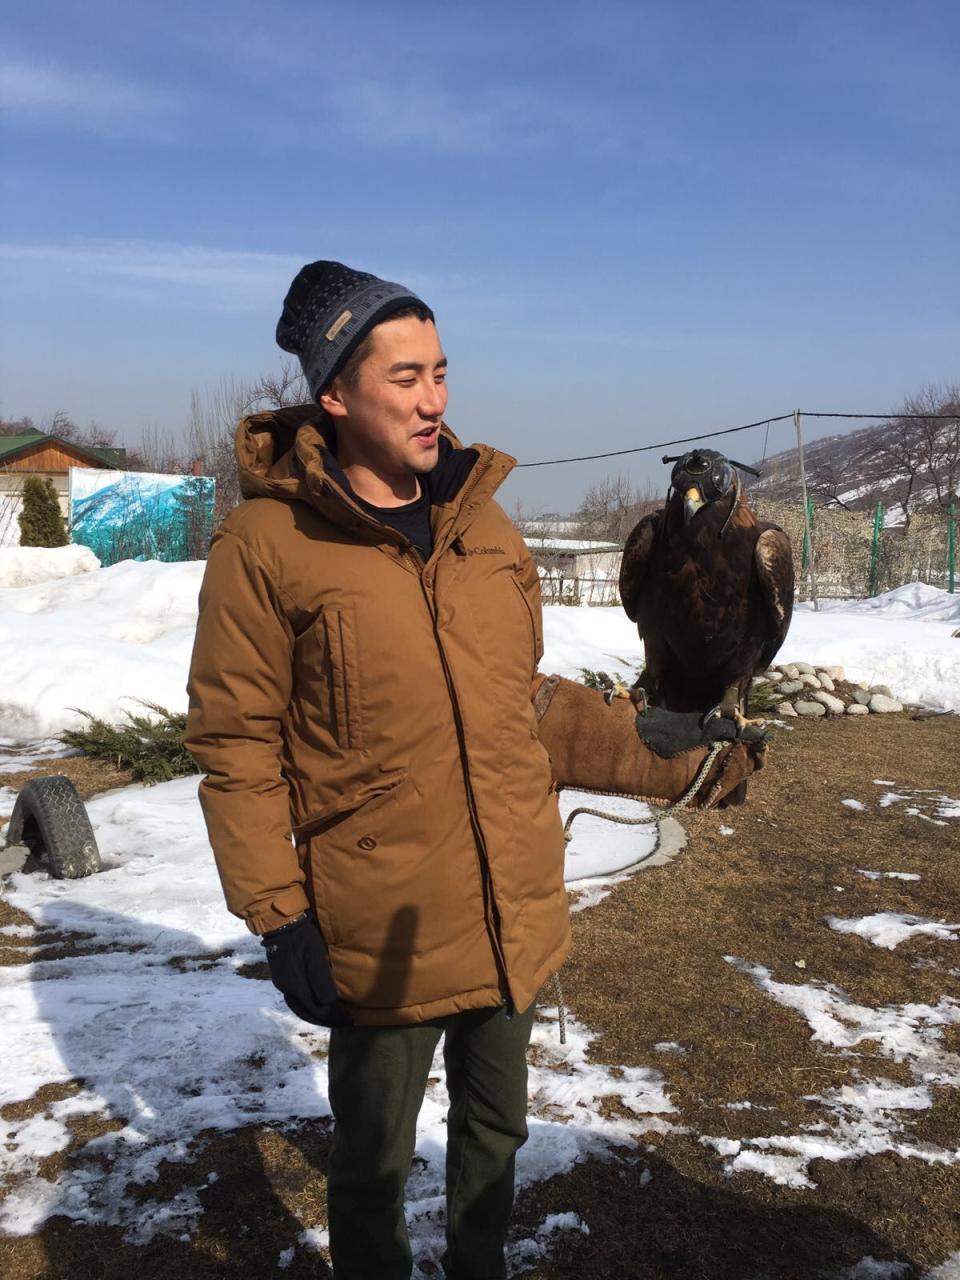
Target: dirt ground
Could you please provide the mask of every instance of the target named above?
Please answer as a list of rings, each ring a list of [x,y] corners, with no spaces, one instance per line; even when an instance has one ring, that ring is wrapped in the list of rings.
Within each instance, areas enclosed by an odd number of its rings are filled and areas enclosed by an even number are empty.
[[[768,767],[753,780],[745,807],[683,818],[690,844],[674,863],[625,880],[600,904],[574,916],[574,953],[563,973],[566,1002],[576,1017],[597,1033],[591,1055],[598,1063],[657,1067],[677,1108],[672,1133],[643,1133],[634,1144],[526,1190],[517,1198],[514,1237],[530,1237],[547,1214],[577,1212],[590,1232],[558,1233],[550,1256],[524,1275],[537,1280],[815,1280],[869,1258],[903,1262],[902,1280],[912,1280],[960,1249],[960,1167],[886,1154],[810,1165],[814,1189],[792,1190],[755,1173],[723,1174],[723,1157],[699,1136],[737,1139],[798,1132],[818,1116],[807,1096],[862,1078],[914,1082],[909,1072],[868,1041],[846,1056],[812,1041],[806,1018],[772,999],[724,956],[766,966],[778,982],[833,982],[856,1001],[872,1007],[960,998],[960,949],[955,941],[916,937],[889,951],[827,928],[822,919],[833,912],[850,918],[886,910],[960,922],[960,820],[934,823],[931,790],[960,800],[960,718],[951,715],[916,722],[905,714],[798,723],[776,735]],[[304,1224],[322,1225],[327,1134],[322,1125],[291,1126],[213,1135],[193,1165],[167,1165],[143,1197],[168,1200],[181,1184],[196,1186],[211,1171],[219,1176],[203,1194],[206,1209],[191,1240],[159,1240],[141,1249],[123,1243],[120,1232],[52,1219],[36,1237],[0,1240],[0,1274],[12,1280],[91,1280],[276,1276],[278,1254],[293,1243]],[[955,1090],[934,1086],[934,1107],[910,1114],[908,1140],[954,1151],[960,1148],[960,1101]],[[298,1249],[284,1277],[317,1276],[317,1257]],[[857,868],[918,873],[920,880],[866,879]],[[15,1113],[40,1112],[59,1091],[43,1090]],[[911,794],[909,802],[878,806],[884,789]],[[943,1047],[960,1053],[960,1027],[945,1029]],[[48,1177],[72,1162],[70,1152],[50,1159]],[[18,914],[0,900],[0,923],[16,922]],[[657,1052],[655,1044],[679,1041],[683,1054]],[[3,954],[7,964],[18,960],[15,942]],[[841,805],[845,797],[863,802],[863,811]]]

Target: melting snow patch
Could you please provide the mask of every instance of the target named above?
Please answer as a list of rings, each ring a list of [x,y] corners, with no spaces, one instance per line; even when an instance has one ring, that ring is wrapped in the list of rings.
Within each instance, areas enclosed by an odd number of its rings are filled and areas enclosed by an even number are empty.
[[[841,1273],[842,1280],[897,1280],[901,1277],[908,1275],[912,1269],[909,1264],[892,1261],[881,1261],[869,1256]]]
[[[860,811],[865,809],[865,805],[861,802],[852,798],[846,798],[841,801],[842,805],[853,810],[857,810]]]
[[[914,915],[883,912],[860,918],[844,919],[833,916],[825,916],[825,923],[838,932],[855,934],[882,948],[893,950],[904,940],[917,935],[925,935],[940,939],[956,941],[960,925],[928,920]]]
[[[298,1237],[298,1242],[309,1252],[318,1252],[329,1248],[329,1230],[318,1228],[309,1228],[301,1232]]]
[[[327,1033],[294,1019],[271,984],[241,976],[245,966],[262,958],[262,947],[226,910],[196,797],[196,777],[102,796],[88,806],[106,867],[99,875],[67,883],[39,873],[13,876],[9,898],[39,926],[80,935],[73,954],[0,969],[0,1002],[6,1049],[0,1061],[0,1106],[32,1097],[43,1084],[83,1082],[65,1098],[36,1106],[34,1115],[0,1121],[0,1169],[15,1183],[0,1208],[0,1229],[12,1235],[32,1234],[53,1214],[78,1222],[118,1227],[139,1244],[158,1234],[189,1234],[202,1210],[199,1185],[161,1202],[144,1195],[163,1162],[194,1162],[210,1132],[226,1132],[245,1125],[323,1123],[329,1116],[326,1077]],[[644,1132],[680,1132],[662,1074],[653,1068],[606,1066],[588,1060],[591,1032],[568,1017],[566,1047],[558,1043],[555,1010],[543,1010],[533,1032],[530,1078],[530,1139],[518,1157],[518,1184],[527,1185],[568,1170],[585,1157],[608,1157],[614,1148],[633,1147]],[[418,1129],[418,1164],[407,1188],[411,1236],[425,1257],[442,1252],[446,1093],[441,1052],[435,1062]],[[578,842],[582,858],[597,875],[626,861],[627,850],[607,848],[585,825]],[[73,1135],[72,1120],[81,1115],[108,1122],[112,1130],[81,1144]],[[42,1159],[70,1148],[70,1163],[53,1182],[39,1175]],[[614,1097],[619,1104],[614,1115],[601,1103]]]
[[[907,788],[901,791],[890,791],[883,794],[879,801],[880,807],[887,808],[900,803],[908,803],[905,812],[911,816],[917,816],[938,826],[946,826],[944,819],[960,819],[960,801],[928,788]],[[875,780],[876,785],[887,786],[897,785],[884,780]]]
[[[560,1232],[574,1232],[589,1236],[590,1228],[576,1212],[566,1212],[547,1215],[537,1228],[535,1237],[520,1241],[508,1247],[508,1258],[514,1266],[523,1266],[548,1257],[553,1245],[553,1237]]]
[[[812,1030],[811,1039],[844,1051],[851,1059],[851,1074],[860,1046],[907,1066],[917,1083],[907,1086],[885,1079],[861,1080],[806,1099],[820,1109],[820,1116],[795,1134],[782,1134],[740,1140],[708,1136],[699,1139],[725,1157],[723,1169],[728,1175],[753,1170],[782,1185],[797,1188],[814,1187],[808,1168],[814,1159],[849,1160],[885,1152],[934,1164],[960,1164],[960,1149],[946,1149],[909,1141],[909,1116],[932,1105],[930,1085],[960,1085],[960,1056],[942,1048],[943,1028],[960,1023],[960,1003],[945,996],[936,1006],[913,1004],[875,1009],[853,1003],[843,991],[830,983],[791,984],[774,981],[768,969],[728,955],[725,959],[784,1006],[803,1014]]]
[[[942,1264],[923,1274],[922,1280],[960,1280],[960,1252],[956,1252]]]
[[[869,879],[874,880],[885,878],[896,879],[906,881],[919,881],[921,878],[920,874],[891,871],[883,871],[885,872],[861,869],[857,869],[857,873]]]

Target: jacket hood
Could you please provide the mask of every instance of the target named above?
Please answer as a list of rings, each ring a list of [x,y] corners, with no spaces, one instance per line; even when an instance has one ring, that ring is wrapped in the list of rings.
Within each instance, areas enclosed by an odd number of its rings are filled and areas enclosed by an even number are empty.
[[[336,427],[330,418],[313,402],[250,415],[239,422],[235,436],[235,450],[243,498],[267,497],[308,502],[328,518],[357,532],[369,533],[371,527],[382,528],[358,504],[336,456]],[[490,499],[516,463],[513,457],[483,444],[464,447],[446,424],[441,425],[437,466],[423,478],[432,504],[470,514]]]

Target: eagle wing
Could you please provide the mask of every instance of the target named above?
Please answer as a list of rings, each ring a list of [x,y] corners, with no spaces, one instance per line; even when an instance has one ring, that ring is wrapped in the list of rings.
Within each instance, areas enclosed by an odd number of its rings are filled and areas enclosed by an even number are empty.
[[[761,654],[761,670],[769,666],[784,641],[791,621],[795,588],[793,558],[790,540],[784,531],[774,524],[763,524],[754,548],[754,563],[767,607],[771,630]]]
[[[631,621],[637,622],[641,592],[649,567],[652,548],[662,521],[663,511],[657,511],[643,517],[628,536],[623,553],[619,578],[619,593],[624,610]]]

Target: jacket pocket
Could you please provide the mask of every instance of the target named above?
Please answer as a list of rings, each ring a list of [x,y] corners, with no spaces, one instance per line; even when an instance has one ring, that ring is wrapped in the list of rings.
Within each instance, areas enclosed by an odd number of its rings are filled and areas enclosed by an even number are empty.
[[[397,856],[396,844],[398,824],[409,784],[407,771],[402,768],[355,789],[336,802],[323,808],[296,829],[295,838],[305,857],[309,896],[313,900],[323,935],[332,948],[348,943],[356,947],[377,949],[376,932],[391,897],[389,877],[403,872],[405,859]]]
[[[297,841],[317,833],[336,820],[359,810],[370,801],[399,787],[407,778],[407,769],[386,770],[380,777],[366,784],[359,785],[329,804],[310,814],[304,821],[293,828],[293,835]]]
[[[338,742],[347,749],[363,749],[364,741],[358,651],[355,621],[352,611],[344,608],[324,607],[322,618],[331,669],[332,685],[331,684],[333,718]]]
[[[531,670],[535,671],[543,654],[542,616],[538,617],[529,600],[517,576],[512,576],[511,580],[520,596],[529,622],[531,635]]]

